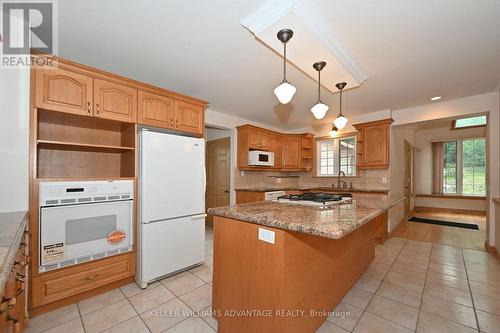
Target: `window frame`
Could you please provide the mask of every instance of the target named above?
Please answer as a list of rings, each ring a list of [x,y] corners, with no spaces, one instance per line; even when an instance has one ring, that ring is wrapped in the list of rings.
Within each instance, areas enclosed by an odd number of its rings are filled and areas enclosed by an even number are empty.
[[[354,162],[353,169],[354,167],[354,174],[344,176],[347,178],[353,178],[358,177],[358,170],[356,166],[357,154],[356,155],[357,141],[357,132],[350,132],[348,133],[344,133],[334,137],[327,136],[319,137],[315,138],[314,147],[313,177],[322,178],[338,178],[338,172],[340,168],[340,146],[339,141],[345,139],[354,138],[355,145]],[[320,173],[321,162],[319,144],[325,141],[333,141],[334,161],[333,167],[334,169],[334,174],[330,175],[324,175]]]
[[[471,137],[469,138],[465,138],[444,140],[443,143],[444,144],[448,142],[456,142],[456,193],[444,193],[444,188],[442,190],[444,196],[450,195],[461,196],[485,196],[486,192],[483,194],[473,194],[469,193],[463,194],[463,163],[464,165],[463,156],[463,142],[471,140],[479,140],[481,139],[487,141],[485,137]],[[485,144],[485,157],[488,154],[487,149]],[[486,172],[485,174],[485,183],[486,181]],[[444,187],[444,182],[442,186]],[[444,167],[443,170],[444,173]]]

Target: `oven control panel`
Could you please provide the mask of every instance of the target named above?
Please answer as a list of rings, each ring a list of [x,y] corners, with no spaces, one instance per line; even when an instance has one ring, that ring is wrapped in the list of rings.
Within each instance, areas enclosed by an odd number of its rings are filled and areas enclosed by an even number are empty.
[[[134,193],[134,184],[133,180],[117,180],[113,181],[90,181],[68,182],[40,182],[39,187],[39,202],[41,207],[50,206],[90,203],[95,202],[115,201],[120,200],[132,200]]]

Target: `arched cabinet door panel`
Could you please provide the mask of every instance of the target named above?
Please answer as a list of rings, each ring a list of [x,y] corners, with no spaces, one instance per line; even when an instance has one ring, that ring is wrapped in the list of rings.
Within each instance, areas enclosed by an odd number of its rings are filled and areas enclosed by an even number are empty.
[[[164,128],[173,129],[175,128],[175,122],[174,101],[172,98],[144,91],[138,91],[138,123],[140,124]]]
[[[131,87],[114,82],[95,78],[94,81],[94,116],[102,118],[126,122],[135,123],[137,120],[137,90]]]
[[[199,135],[203,134],[204,125],[203,112],[203,107],[201,106],[182,101],[176,100],[175,103],[175,115],[176,120],[175,125],[177,130],[191,133]]]
[[[36,83],[35,100],[35,106],[38,108],[82,115],[92,115],[92,91],[93,81],[92,77],[62,69],[56,68],[48,69],[37,69],[35,76]]]

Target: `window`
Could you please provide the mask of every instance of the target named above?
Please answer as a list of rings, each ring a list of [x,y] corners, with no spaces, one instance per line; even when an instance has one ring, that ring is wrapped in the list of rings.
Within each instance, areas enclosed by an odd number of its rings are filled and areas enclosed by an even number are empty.
[[[317,141],[317,176],[326,176],[324,177],[338,176],[339,171],[343,171],[346,176],[356,176],[356,137],[354,136],[350,137],[331,139],[321,140]]]
[[[461,129],[465,128],[482,126],[486,126],[487,120],[486,116],[484,115],[485,116],[480,116],[465,118],[454,120],[452,122],[452,129]]]
[[[486,158],[486,146],[484,137],[483,138],[468,139],[443,143],[444,147],[443,180],[443,194],[449,194],[480,195],[485,195],[486,191],[485,184]]]

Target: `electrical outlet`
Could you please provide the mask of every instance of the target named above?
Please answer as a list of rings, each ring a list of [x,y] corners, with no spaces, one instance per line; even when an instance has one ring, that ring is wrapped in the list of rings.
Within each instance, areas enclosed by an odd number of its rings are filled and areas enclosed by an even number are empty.
[[[279,184],[281,184],[282,180],[281,178],[276,178],[276,182]]]
[[[244,176],[245,175],[245,171],[240,171],[240,176]]]
[[[387,184],[387,177],[382,177],[382,182],[383,184]]]
[[[273,244],[275,243],[275,232],[273,231],[262,228],[259,228],[258,233],[258,239],[265,242]]]

